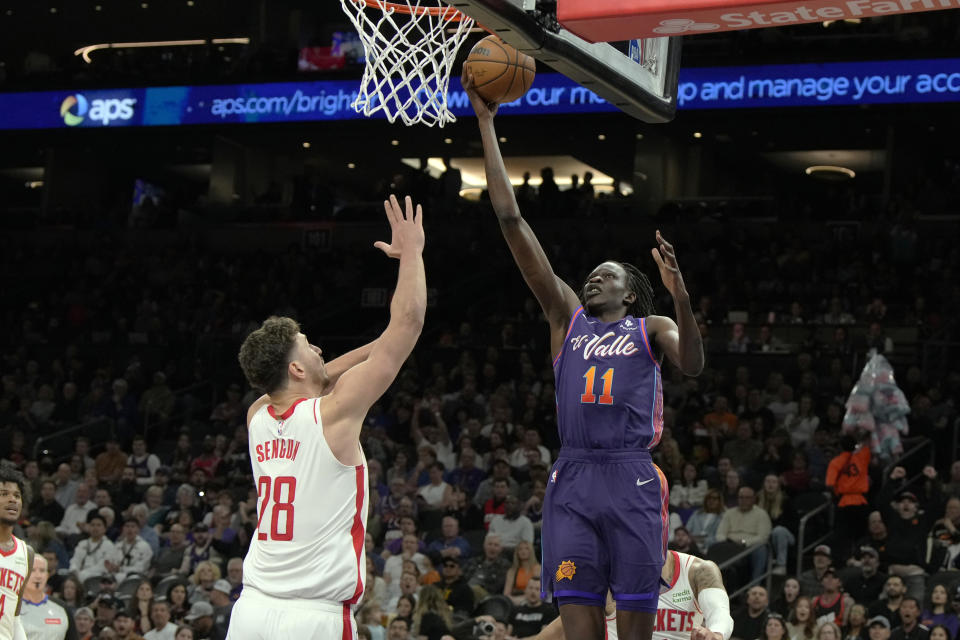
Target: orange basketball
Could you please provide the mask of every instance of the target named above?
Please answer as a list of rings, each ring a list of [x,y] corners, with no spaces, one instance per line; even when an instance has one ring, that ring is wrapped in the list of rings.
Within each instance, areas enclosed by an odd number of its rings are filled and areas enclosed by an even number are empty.
[[[530,56],[518,51],[505,43],[498,36],[490,35],[479,41],[472,49],[465,63],[466,68],[473,74],[475,86],[478,94],[487,102],[506,103],[511,102],[519,98],[529,90],[535,77],[535,60]]]

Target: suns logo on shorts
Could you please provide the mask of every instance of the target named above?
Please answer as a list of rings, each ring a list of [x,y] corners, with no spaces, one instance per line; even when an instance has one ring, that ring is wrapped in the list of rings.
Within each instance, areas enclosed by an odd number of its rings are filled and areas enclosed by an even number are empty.
[[[575,563],[572,561],[562,561],[559,566],[555,576],[556,580],[560,581],[563,579],[567,579],[572,581],[572,577],[575,575],[576,571]]]

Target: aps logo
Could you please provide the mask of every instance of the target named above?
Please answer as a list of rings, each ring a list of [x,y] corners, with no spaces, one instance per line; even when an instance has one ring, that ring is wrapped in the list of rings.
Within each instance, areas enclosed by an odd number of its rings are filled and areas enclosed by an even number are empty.
[[[134,106],[138,100],[131,98],[118,98],[89,100],[81,94],[73,94],[64,99],[60,108],[60,114],[67,126],[74,127],[79,125],[87,118],[106,126],[115,121],[126,121],[132,119],[134,112]]]

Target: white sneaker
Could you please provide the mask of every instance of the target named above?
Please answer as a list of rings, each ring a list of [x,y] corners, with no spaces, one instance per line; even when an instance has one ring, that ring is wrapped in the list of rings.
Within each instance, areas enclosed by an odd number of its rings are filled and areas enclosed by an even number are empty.
[[[773,567],[771,574],[775,576],[787,576],[787,570],[785,565],[777,565]]]

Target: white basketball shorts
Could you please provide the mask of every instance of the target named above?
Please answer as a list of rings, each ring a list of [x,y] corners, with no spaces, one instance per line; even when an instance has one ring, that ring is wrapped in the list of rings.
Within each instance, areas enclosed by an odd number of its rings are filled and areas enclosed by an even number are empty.
[[[355,620],[349,606],[328,601],[276,598],[245,587],[233,608],[226,640],[357,640]]]

